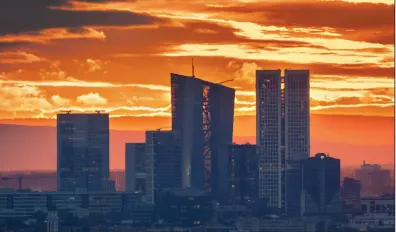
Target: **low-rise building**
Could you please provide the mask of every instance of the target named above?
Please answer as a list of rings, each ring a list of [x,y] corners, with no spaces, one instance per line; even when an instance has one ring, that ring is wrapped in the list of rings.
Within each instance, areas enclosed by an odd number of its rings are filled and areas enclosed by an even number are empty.
[[[9,218],[27,218],[32,216],[35,212],[39,211],[46,213],[54,211],[62,212],[69,212],[75,215],[82,217],[92,213],[107,214],[118,212],[124,212],[134,208],[134,206],[141,201],[141,195],[132,193],[86,193],[82,194],[68,193],[44,192],[10,192],[8,193],[0,193],[0,219]]]
[[[236,225],[237,231],[250,232],[258,232],[262,231],[275,232],[302,232],[300,231],[312,232],[316,230],[315,223],[310,222],[299,218],[294,220],[292,219],[282,219],[275,216],[270,217],[258,218],[239,218]]]

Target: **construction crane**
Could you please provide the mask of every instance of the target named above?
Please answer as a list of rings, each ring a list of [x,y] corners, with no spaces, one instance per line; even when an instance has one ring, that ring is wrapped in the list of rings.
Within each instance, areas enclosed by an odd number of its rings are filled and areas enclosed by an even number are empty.
[[[62,110],[59,112],[69,114],[73,111],[69,110]]]
[[[11,176],[1,177],[0,179],[3,180],[18,180],[18,190],[22,190],[23,184],[23,179],[35,179],[50,178],[54,178],[51,176],[41,176],[33,177],[35,176],[27,177],[26,177],[22,175],[19,175],[15,176]]]
[[[171,129],[171,127],[167,126],[169,127],[165,127],[157,128],[156,131],[161,131],[163,129]]]
[[[229,82],[234,81],[234,79],[230,79],[228,80],[222,81],[216,84],[223,84]]]
[[[194,60],[192,57],[192,77],[195,78],[195,77],[194,68],[195,70],[194,64]]]

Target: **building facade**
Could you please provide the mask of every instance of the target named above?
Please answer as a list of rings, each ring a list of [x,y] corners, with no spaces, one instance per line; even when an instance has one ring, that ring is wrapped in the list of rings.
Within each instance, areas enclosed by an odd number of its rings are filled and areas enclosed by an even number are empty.
[[[141,195],[132,193],[86,193],[82,194],[74,193],[35,192],[27,192],[25,193],[17,192],[11,193],[0,193],[0,219],[9,218],[28,218],[33,216],[35,212],[40,211],[44,213],[57,212],[69,212],[77,216],[82,217],[87,216],[91,213],[106,214],[117,212],[124,212],[132,208],[141,201]]]
[[[344,212],[349,213],[356,213],[361,211],[361,206],[360,201],[361,197],[360,194],[361,190],[361,186],[360,181],[356,180],[352,178],[344,178],[342,185],[342,200]]]
[[[109,187],[109,114],[96,113],[94,114],[73,114],[69,112],[63,113],[57,115],[57,190],[61,192],[68,192],[81,191],[94,192],[107,191]]]
[[[233,204],[252,202],[252,203],[256,201],[258,196],[258,159],[255,145],[247,144],[238,145],[234,144],[229,146],[229,158],[228,162],[229,168],[228,172],[229,184],[229,199]]]
[[[183,187],[192,187],[203,190],[207,192],[211,192],[213,196],[219,196],[226,191],[226,183],[227,163],[222,161],[227,160],[227,151],[228,145],[232,143],[233,130],[234,108],[235,90],[231,88],[221,85],[202,80],[198,78],[180,75],[171,73],[171,93],[172,115],[172,130],[176,130],[181,132],[183,161],[182,167],[183,173]]]
[[[158,207],[159,217],[164,220],[168,224],[173,226],[190,227],[200,227],[204,225],[211,219],[212,213],[212,200],[209,194],[204,192],[201,190],[196,190],[192,188],[184,188],[182,189],[176,189],[172,190],[164,191],[160,194],[160,199],[158,203]]]
[[[368,164],[364,162],[363,163],[360,168],[361,169],[356,170],[355,174],[355,178],[361,182],[362,192],[362,196],[369,197],[379,196],[390,192],[394,192],[394,187],[391,180],[390,171],[382,168],[380,165],[374,164]]]
[[[311,157],[302,161],[302,184],[301,207],[301,214],[307,216],[314,215],[312,216],[325,215],[332,215],[341,213],[340,180],[340,160],[335,158],[330,157],[322,153],[317,153],[315,157]]]
[[[154,204],[157,196],[162,190],[182,187],[182,164],[181,141],[180,133],[176,131],[162,131],[159,130],[155,131],[146,131],[146,193],[147,201]]]
[[[310,154],[310,117],[309,98],[310,95],[309,70],[286,70],[283,77],[280,70],[256,70],[256,142],[259,155],[259,198],[267,198],[269,207],[281,209],[284,211],[286,203],[286,191],[287,187],[286,178],[286,173],[287,163],[308,158]]]
[[[125,169],[126,191],[129,192],[140,192],[145,193],[146,168],[145,160],[146,154],[146,143],[126,143],[125,152]]]

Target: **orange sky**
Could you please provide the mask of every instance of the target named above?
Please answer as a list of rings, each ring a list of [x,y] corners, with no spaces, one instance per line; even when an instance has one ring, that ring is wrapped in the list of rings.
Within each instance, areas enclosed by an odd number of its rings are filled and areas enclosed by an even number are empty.
[[[255,112],[254,79],[255,69],[311,69],[311,114],[338,115],[357,115],[394,117],[394,0],[353,0],[339,1],[271,0],[267,1],[241,0],[140,0],[136,1],[120,0],[94,0],[84,1],[70,0],[38,1],[24,0],[1,0],[0,5],[0,22],[7,22],[0,24],[0,123],[34,124],[44,125],[62,109],[71,109],[75,111],[91,111],[95,109],[105,109],[118,123],[115,129],[141,130],[164,126],[170,122],[162,119],[170,116],[170,72],[191,75],[191,58],[194,57],[196,77],[215,82],[236,78],[225,85],[236,88],[236,121],[243,122],[240,116],[253,116]],[[235,128],[235,136],[255,136],[254,124],[249,124],[248,128]],[[375,117],[356,122],[356,126],[375,123]],[[375,138],[364,137],[358,141],[363,145],[372,140],[381,139],[380,135]],[[390,123],[384,130],[384,135],[393,134],[393,127]],[[332,122],[328,121],[326,127],[331,126]],[[386,156],[391,159],[392,153]]]

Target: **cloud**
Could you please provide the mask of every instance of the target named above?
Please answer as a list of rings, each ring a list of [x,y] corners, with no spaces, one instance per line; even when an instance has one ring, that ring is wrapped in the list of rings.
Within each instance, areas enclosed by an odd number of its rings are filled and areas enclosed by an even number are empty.
[[[145,89],[169,92],[170,91],[170,87],[162,85],[144,84],[122,84],[106,82],[92,82],[80,80],[70,77],[65,80],[51,80],[35,81],[13,80],[3,80],[2,83],[10,85],[23,85],[39,87],[67,87],[90,88],[111,88],[128,87],[132,87]],[[58,75],[63,74],[55,71],[54,75]]]
[[[40,31],[36,33],[26,33],[12,34],[0,36],[0,44],[7,45],[27,43],[46,43],[53,40],[70,39],[92,39],[105,40],[106,36],[103,31],[98,31],[92,28],[86,27],[82,27],[77,29],[57,28],[47,29]]]
[[[315,27],[326,27],[352,29],[359,29],[381,27],[385,26],[388,27],[393,27],[394,11],[394,6],[384,4],[368,3],[358,4],[349,2],[337,1],[319,1],[314,4],[308,1],[285,1],[267,2],[257,1],[259,2],[243,3],[236,6],[217,8],[219,7],[209,7],[205,10],[221,13],[239,13],[245,15],[248,19],[268,25],[302,27],[310,28]],[[261,14],[261,17],[254,18],[250,16]],[[331,17],[336,14],[338,17]]]
[[[52,107],[51,103],[44,97],[42,92],[38,88],[30,86],[20,85],[22,86],[13,86],[3,85],[0,79],[0,108],[12,112],[16,115],[18,111],[34,111],[38,109],[48,109]]]
[[[81,103],[85,105],[104,105],[108,103],[108,100],[100,95],[99,93],[92,93],[91,91],[91,93],[84,95],[78,96],[77,98],[77,102]]]
[[[0,30],[1,34],[12,34],[35,31],[51,28],[68,28],[84,26],[110,26],[115,25],[119,26],[138,25],[146,25],[161,21],[160,19],[149,15],[123,11],[107,10],[109,11],[86,11],[80,10],[76,11],[72,8],[62,9],[57,8],[71,3],[71,1],[63,0],[55,0],[51,1],[43,0],[38,0],[34,1],[28,0],[1,0],[0,5]]]
[[[0,63],[5,64],[16,64],[27,63],[42,62],[47,60],[31,53],[30,53],[19,51],[15,52],[4,52],[0,53]]]
[[[324,53],[321,51],[315,51],[314,49],[302,48],[287,48],[276,51],[269,51],[252,49],[245,45],[225,44],[220,45],[198,44],[184,44],[179,46],[172,52],[163,53],[164,56],[179,57],[201,56],[214,57],[224,57],[247,60],[261,60],[284,61],[305,64],[319,63],[334,64],[375,64],[384,65],[384,67],[389,67],[393,65],[392,63],[381,64],[384,55],[368,54],[364,54],[351,51],[347,52]]]
[[[86,64],[88,68],[88,71],[86,72],[95,72],[103,69],[103,66],[108,63],[108,61],[104,62],[103,62],[100,60],[96,60],[88,58],[87,60],[86,58]]]
[[[71,100],[66,98],[64,98],[58,95],[53,95],[51,98],[53,102],[57,105],[62,106],[70,104]]]
[[[236,71],[235,75],[236,79],[244,80],[250,83],[254,83],[255,81],[256,74],[256,70],[263,69],[255,63],[253,62],[243,62],[241,67]]]
[[[378,4],[380,1],[374,1],[362,3],[364,1],[319,1],[314,4],[308,1],[282,1],[270,2],[254,1],[249,3],[243,3],[236,5],[221,7],[222,8],[209,6],[204,11],[216,13],[216,16],[230,19],[239,20],[243,18],[246,21],[254,22],[261,25],[272,25],[280,27],[325,28],[332,28],[334,32],[343,36],[344,38],[358,41],[377,42],[384,44],[394,44],[394,4]],[[331,17],[336,14],[338,17]]]

